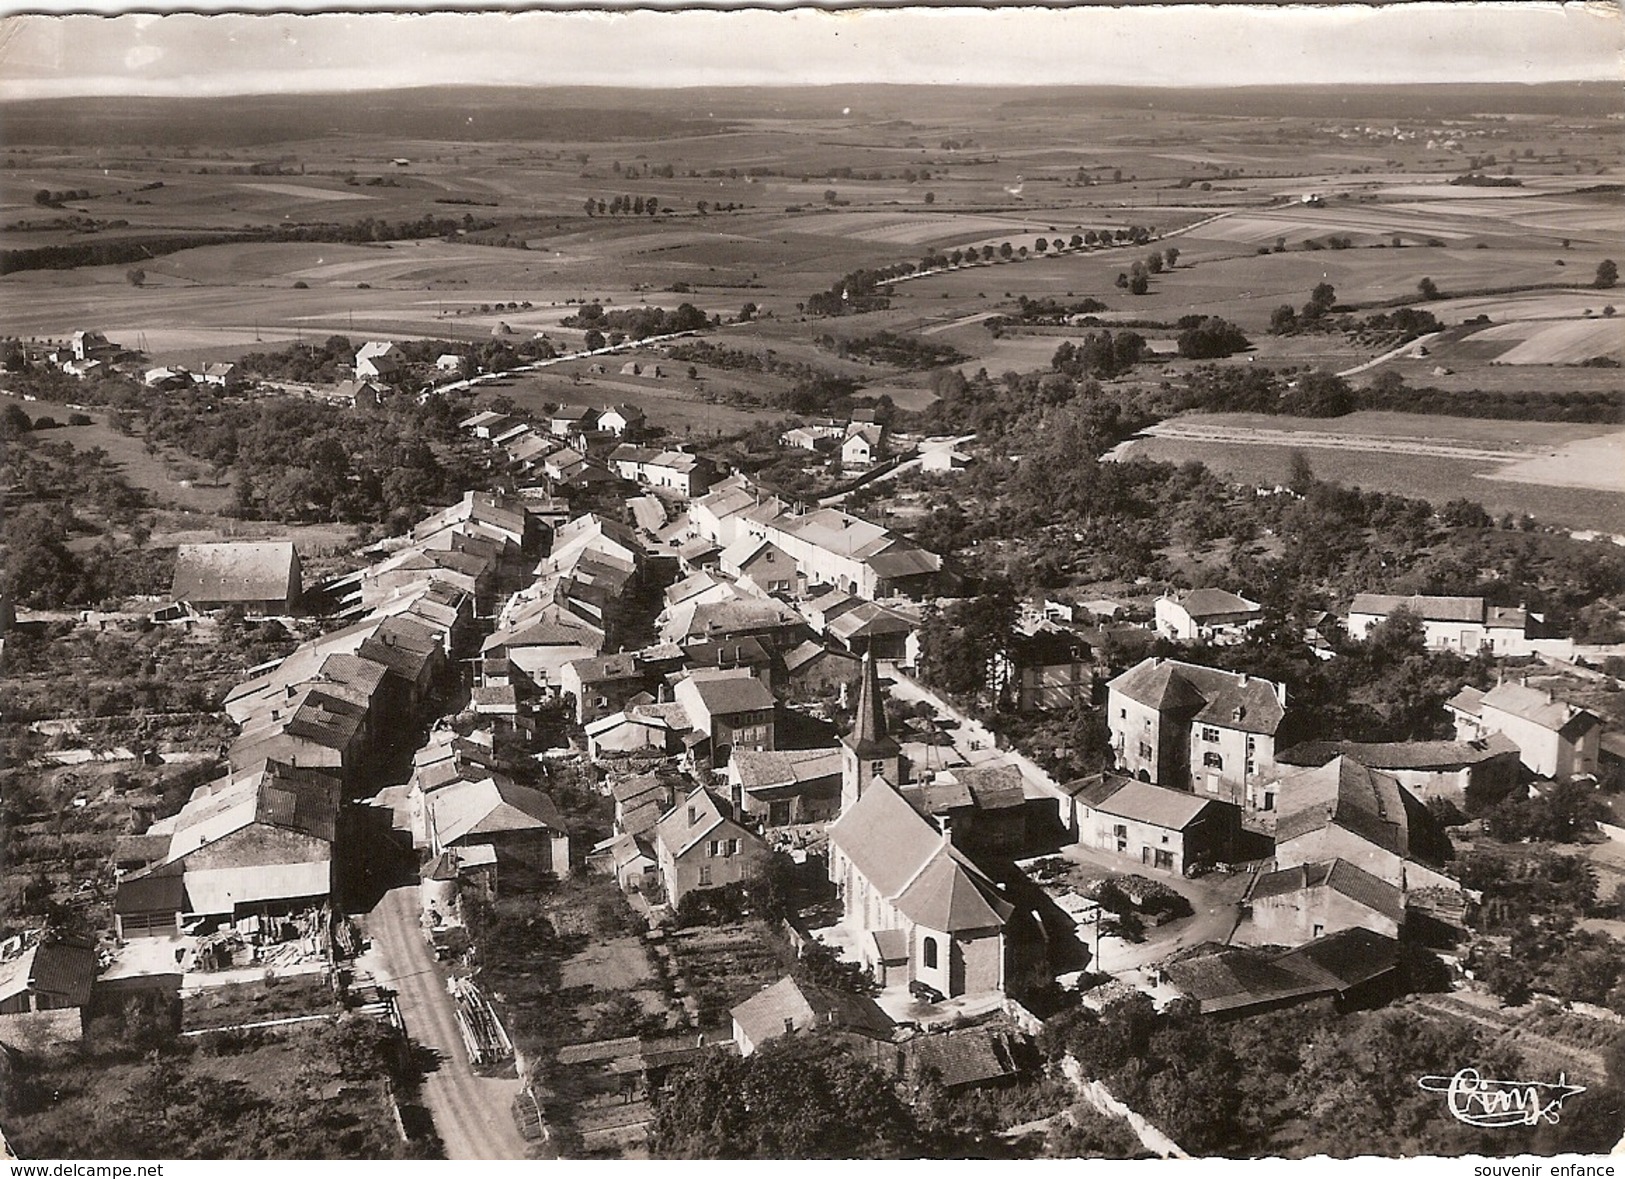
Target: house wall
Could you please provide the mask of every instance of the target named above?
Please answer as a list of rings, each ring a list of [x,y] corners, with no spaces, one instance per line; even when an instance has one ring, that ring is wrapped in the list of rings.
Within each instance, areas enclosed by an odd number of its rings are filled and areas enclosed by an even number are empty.
[[[555,694],[564,691],[563,670],[564,665],[579,659],[593,658],[600,653],[595,649],[582,646],[515,646],[505,649],[508,665],[528,679],[537,688]]]
[[[775,750],[774,711],[765,709],[733,714],[719,715],[711,719],[712,748],[714,759],[722,750],[743,749],[769,751]]]
[[[990,991],[1002,991],[1005,983],[1004,936],[999,930],[962,932],[954,939],[957,981],[961,984],[962,990],[944,992],[951,995],[961,993],[972,994]]]
[[[1245,805],[1252,787],[1274,770],[1274,737],[1197,721],[1189,727],[1189,789],[1239,805]],[[1216,768],[1207,764],[1215,756],[1221,764]]]
[[[260,823],[254,823],[184,857],[185,870],[242,869],[328,861],[331,856],[331,846],[320,839]]]
[[[1064,708],[1077,701],[1087,702],[1091,698],[1093,683],[1092,667],[1088,663],[1076,662],[1042,667],[1022,668],[1018,698],[1018,708],[1022,711],[1043,710]]]
[[[731,820],[724,820],[678,859],[671,850],[657,839],[657,850],[669,904],[676,906],[688,892],[701,888],[720,887],[745,882],[760,873],[766,850],[758,838]],[[731,840],[740,840],[740,851],[733,855],[709,855],[709,845],[715,841]]]
[[[1298,946],[1316,937],[1354,928],[1362,928],[1394,938],[1398,938],[1399,922],[1356,902],[1328,887],[1318,887],[1252,901],[1250,918],[1241,922],[1232,941],[1240,944]]]
[[[1163,719],[1156,709],[1140,703],[1113,689],[1108,692],[1108,726],[1119,765],[1131,776],[1143,777],[1156,784],[1176,785],[1176,775],[1171,772],[1173,758],[1163,756],[1168,752],[1161,742]]]
[[[1401,857],[1385,850],[1340,826],[1329,824],[1321,829],[1277,845],[1275,859],[1278,868],[1286,868],[1340,858],[1397,887],[1405,886],[1405,864]]]
[[[1492,707],[1483,707],[1477,719],[1457,713],[1457,739],[1473,739],[1490,732],[1499,732],[1518,745],[1521,763],[1534,773],[1549,778],[1560,779],[1597,772],[1600,747],[1600,726],[1593,726],[1580,737],[1567,737],[1533,722]]]
[[[1145,866],[1175,873],[1183,873],[1186,863],[1186,840],[1183,832],[1109,814],[1095,808],[1085,806],[1080,808],[1080,839],[1085,845],[1125,857]],[[1167,857],[1158,864],[1159,851]]]

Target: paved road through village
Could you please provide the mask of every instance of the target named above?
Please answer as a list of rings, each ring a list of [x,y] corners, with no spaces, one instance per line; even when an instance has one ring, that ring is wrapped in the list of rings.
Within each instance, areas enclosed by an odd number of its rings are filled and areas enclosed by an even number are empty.
[[[449,1160],[526,1159],[526,1144],[516,1129],[510,1108],[520,1087],[516,1079],[493,1079],[477,1076],[469,1065],[444,978],[420,930],[417,888],[409,885],[389,889],[364,921],[372,945],[360,965],[372,971],[379,986],[395,991],[399,1010],[411,1041],[434,1052],[440,1065],[425,1077],[423,1096]]]

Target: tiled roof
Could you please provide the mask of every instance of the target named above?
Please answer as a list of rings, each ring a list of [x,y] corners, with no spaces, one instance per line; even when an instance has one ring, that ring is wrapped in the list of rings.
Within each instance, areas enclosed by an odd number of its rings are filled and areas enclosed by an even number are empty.
[[[1264,679],[1178,661],[1150,657],[1111,681],[1108,687],[1139,703],[1167,714],[1190,714],[1193,720],[1253,733],[1274,734],[1286,712],[1272,682]]]
[[[1495,709],[1554,732],[1560,732],[1573,726],[1582,729],[1600,723],[1593,713],[1556,698],[1551,693],[1510,681],[1501,683],[1484,695],[1478,711],[1481,717],[1485,709]]]
[[[763,790],[841,776],[842,753],[838,748],[774,751],[735,750],[730,760],[729,775],[737,779],[744,791]]]
[[[171,593],[179,600],[242,602],[284,600],[296,591],[297,554],[293,542],[186,544],[178,546]]]
[[[88,1002],[96,970],[96,953],[90,946],[67,941],[48,943],[37,943],[15,958],[0,964],[0,1002],[31,992],[51,996],[65,1006],[82,1007]]]
[[[1181,598],[1176,599],[1195,622],[1207,618],[1254,613],[1260,610],[1260,605],[1229,592],[1212,588],[1195,589]]]
[[[465,838],[511,831],[549,829],[563,833],[564,823],[551,799],[542,792],[515,784],[500,775],[492,775],[477,781],[460,781],[435,792],[429,800],[430,821],[436,833],[438,845],[445,846]]]
[[[1099,800],[1091,803],[1094,808],[1108,815],[1138,821],[1171,830],[1183,830],[1191,824],[1213,801],[1191,793],[1149,784],[1133,779],[1119,779],[1116,788]]]
[[[1297,866],[1263,874],[1255,880],[1248,894],[1249,899],[1260,899],[1326,887],[1396,922],[1404,920],[1404,898],[1400,889],[1344,860],[1335,860]]]
[[[1461,597],[1414,595],[1410,596],[1362,593],[1355,596],[1349,610],[1349,614],[1366,614],[1386,616],[1402,609],[1425,621],[1481,623],[1485,617],[1484,600],[1480,597]]]
[[[1307,742],[1277,753],[1275,760],[1280,765],[1315,767],[1322,765],[1340,755],[1346,755],[1373,769],[1384,770],[1450,770],[1477,764],[1503,754],[1517,752],[1517,745],[1496,732],[1482,741],[1421,741],[1372,743],[1345,741]]]
[[[904,1043],[902,1050],[907,1075],[918,1080],[928,1070],[935,1071],[944,1087],[950,1089],[994,1082],[1013,1076],[1019,1071],[1012,1052],[1009,1034],[1001,1029],[978,1028],[922,1035]]]
[[[754,1045],[785,1035],[788,1029],[802,1030],[815,1027],[836,1027],[880,1038],[889,1038],[895,1024],[871,998],[802,982],[787,977],[764,988],[731,1010],[731,1017]]]
[[[746,668],[713,673],[695,672],[685,681],[712,717],[773,708],[776,700],[767,687]]]
[[[1403,787],[1391,775],[1371,769],[1346,756],[1340,756],[1325,765],[1281,777],[1278,789],[1282,814],[1277,823],[1275,835],[1277,846],[1332,825],[1342,827],[1384,850],[1401,857],[1409,856],[1409,821]]]

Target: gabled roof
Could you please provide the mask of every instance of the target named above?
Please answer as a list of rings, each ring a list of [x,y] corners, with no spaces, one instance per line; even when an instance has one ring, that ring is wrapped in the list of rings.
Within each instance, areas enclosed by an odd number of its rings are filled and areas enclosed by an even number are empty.
[[[1356,595],[1349,609],[1349,614],[1368,614],[1386,616],[1402,609],[1425,621],[1480,623],[1485,619],[1485,601],[1482,597],[1415,595],[1395,595],[1363,593]]]
[[[429,818],[439,846],[445,846],[462,839],[505,832],[546,829],[564,832],[564,823],[551,799],[542,792],[518,785],[500,775],[491,775],[476,781],[462,781],[446,786],[429,797]]]
[[[1260,605],[1227,591],[1213,588],[1194,589],[1182,597],[1174,599],[1195,622],[1205,618],[1222,617],[1239,614],[1257,613],[1261,609]]]
[[[1404,921],[1404,894],[1399,888],[1342,859],[1304,864],[1263,874],[1255,879],[1246,896],[1249,901],[1323,888],[1327,888],[1396,922]]]
[[[1491,733],[1486,739],[1470,741],[1421,741],[1373,743],[1346,741],[1328,741],[1306,742],[1277,753],[1275,760],[1278,765],[1314,767],[1323,765],[1340,755],[1346,755],[1373,769],[1389,771],[1400,770],[1448,771],[1478,764],[1496,757],[1519,752],[1517,745],[1501,733]]]
[[[842,770],[842,753],[837,747],[820,749],[772,751],[736,750],[730,759],[729,776],[738,781],[742,789],[748,792],[763,790],[840,777]]]
[[[1599,718],[1588,710],[1570,704],[1555,697],[1552,693],[1536,689],[1519,683],[1509,681],[1501,683],[1484,695],[1477,711],[1482,716],[1485,709],[1494,709],[1529,722],[1553,732],[1560,732],[1572,729],[1581,731],[1600,724]]]
[[[563,666],[574,669],[577,677],[583,685],[638,678],[643,675],[631,653],[623,652],[571,661]]]
[[[783,654],[783,661],[788,674],[795,675],[812,663],[824,657],[831,657],[846,661],[849,665],[858,662],[857,658],[844,651],[832,650],[813,640],[807,640]]]
[[[721,671],[696,671],[678,685],[680,691],[686,686],[697,696],[711,717],[774,708],[776,701],[770,690],[746,667]]]
[[[934,1070],[944,1088],[951,1089],[993,1082],[1016,1075],[1019,1071],[1011,1045],[1009,1032],[998,1028],[972,1028],[914,1037],[902,1046],[905,1074],[918,1080],[928,1070]]]
[[[857,638],[910,633],[918,628],[919,623],[903,614],[878,603],[864,601],[828,620],[827,632],[845,643]]]
[[[169,833],[170,839],[166,862],[176,861],[251,825],[260,824],[303,835],[331,844],[335,837],[339,790],[337,782],[326,774],[267,760],[199,787],[176,815],[153,826],[151,833]]]
[[[757,1045],[785,1034],[789,1026],[797,1030],[818,1027],[836,1027],[883,1039],[889,1039],[895,1024],[871,998],[786,978],[764,988],[731,1010],[730,1014],[735,1024]]]
[[[1171,830],[1182,831],[1193,823],[1214,801],[1189,792],[1162,787],[1132,779],[1118,779],[1115,788],[1090,805],[1104,814],[1149,824]]]
[[[1384,850],[1403,858],[1410,854],[1409,823],[1404,789],[1393,776],[1371,769],[1346,756],[1339,756],[1325,765],[1281,777],[1278,789],[1282,813],[1275,830],[1277,846],[1332,825],[1342,827]]]
[[[88,945],[68,941],[37,943],[14,958],[0,964],[0,1002],[27,993],[53,996],[59,1003],[74,1007],[82,1007],[88,1002],[97,966],[96,951]]]
[[[683,798],[655,826],[655,840],[669,850],[673,858],[679,858],[713,831],[732,820],[731,808],[715,792],[700,786]],[[760,839],[748,830],[735,824],[737,829],[744,832],[744,838],[754,845],[760,845]]]
[[[178,547],[172,589],[175,599],[186,601],[245,601],[286,600],[297,591],[297,553],[293,542],[228,542],[212,544],[183,544]]]

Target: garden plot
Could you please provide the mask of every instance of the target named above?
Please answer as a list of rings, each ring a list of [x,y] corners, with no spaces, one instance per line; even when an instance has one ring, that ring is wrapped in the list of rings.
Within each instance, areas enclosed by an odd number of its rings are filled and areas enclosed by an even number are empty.
[[[683,986],[697,1002],[699,1026],[708,1027],[727,1023],[729,1009],[788,972],[776,940],[763,924],[752,922],[741,925],[696,928],[673,933],[667,942]]]

